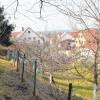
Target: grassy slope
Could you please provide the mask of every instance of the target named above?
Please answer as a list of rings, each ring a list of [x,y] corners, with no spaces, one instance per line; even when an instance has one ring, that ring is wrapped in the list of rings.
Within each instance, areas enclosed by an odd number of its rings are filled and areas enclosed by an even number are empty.
[[[15,68],[12,63],[13,62],[11,62],[4,60],[0,59],[0,100],[7,100],[5,99],[9,100],[7,99],[11,100],[9,99],[14,100],[30,100],[27,98],[31,98],[32,94],[30,90],[31,90],[31,88],[28,83],[24,82],[26,83],[21,83],[20,78],[20,74],[15,72],[14,70]]]
[[[21,83],[20,80],[20,74],[15,72],[15,68],[12,63],[12,62],[7,61],[5,60],[1,60],[0,58],[0,100],[5,100],[4,98],[10,97],[14,99],[12,100],[25,100],[25,99],[21,99],[24,98],[28,98],[30,95],[32,91],[31,89],[32,89],[29,85],[28,83]],[[73,83],[73,93],[71,94],[76,95],[80,95],[85,98],[87,98],[84,100],[92,100],[92,90],[93,92],[92,87],[94,85],[90,83],[81,79],[76,77],[69,74],[65,71],[66,72],[58,72],[53,74],[55,82],[56,82],[57,86],[65,91],[68,91],[68,83],[71,82]],[[49,75],[50,74],[46,73],[45,77],[48,79]],[[99,100],[100,96],[100,90],[98,93],[98,98],[99,96],[98,100]],[[28,92],[24,93],[25,91],[29,91]],[[29,99],[26,99],[27,100]]]
[[[34,100],[33,97],[33,84],[31,78],[31,76],[29,72],[27,74],[25,71],[24,77],[24,81],[22,84],[21,79],[21,64],[20,67],[20,72],[16,72],[13,61],[9,61],[0,59],[0,100],[9,100],[7,99],[12,100]],[[49,100],[45,98],[48,98],[47,95],[46,96],[43,92],[36,90],[36,96],[37,94],[36,98],[38,99],[35,100],[40,100],[39,98],[41,98],[41,100],[47,100]],[[42,84],[41,83],[42,81],[38,83]]]
[[[66,92],[67,90],[68,92],[68,83],[70,83],[70,81],[73,85],[73,90],[72,94],[75,95],[81,96],[86,100],[92,100],[93,96],[92,98],[93,94],[93,87],[92,89],[93,85],[93,84],[82,79],[71,75],[67,73],[69,72],[66,71],[64,72],[57,72],[53,73],[54,79],[56,83],[57,86]],[[49,73],[45,73],[45,77],[48,81],[49,79]],[[100,89],[98,92],[98,100],[100,99]]]

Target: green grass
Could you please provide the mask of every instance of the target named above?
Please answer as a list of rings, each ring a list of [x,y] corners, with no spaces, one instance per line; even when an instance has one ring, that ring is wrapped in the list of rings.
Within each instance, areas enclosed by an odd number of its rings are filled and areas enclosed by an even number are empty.
[[[72,94],[75,95],[80,96],[87,100],[92,100],[93,96],[93,83],[91,83],[79,77],[77,77],[73,75],[70,74],[70,76],[67,71],[63,72],[62,73],[60,72],[53,72],[54,79],[57,86],[57,87],[66,92],[68,92],[68,84],[71,83],[73,84],[73,89]],[[47,71],[44,75],[45,79],[49,81],[49,74]],[[98,95],[97,93],[99,99],[98,100],[100,99],[100,94],[99,96],[100,92],[100,91],[98,91]]]
[[[76,71],[73,69],[70,71],[54,72],[53,71],[53,76],[57,87],[66,92],[67,94],[68,90],[68,84],[71,83],[73,84],[72,95],[75,95],[83,97],[86,100],[92,100],[93,96],[93,84],[85,80],[78,76],[72,74]],[[13,68],[9,61],[3,60],[0,59],[0,99],[2,99],[5,95],[10,96],[16,97],[20,95],[20,92],[15,90],[15,89],[16,88],[12,87],[7,86],[7,81],[5,77],[9,71],[10,68],[14,69]],[[87,78],[92,79],[92,77],[91,73],[87,73],[87,70],[84,68],[78,68],[78,70],[82,72],[84,76],[85,74]],[[49,81],[49,73],[47,72],[45,72],[44,76],[45,80]],[[100,100],[100,89],[98,92],[98,100]],[[38,73],[37,78],[39,78],[40,77]],[[79,67],[78,64],[77,66]],[[65,65],[64,67],[66,67]]]

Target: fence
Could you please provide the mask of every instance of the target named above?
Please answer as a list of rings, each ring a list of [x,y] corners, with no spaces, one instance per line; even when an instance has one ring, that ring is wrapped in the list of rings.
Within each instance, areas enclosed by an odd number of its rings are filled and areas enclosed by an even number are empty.
[[[14,59],[14,63],[16,63],[17,61],[16,67],[17,65],[16,70],[16,71],[21,73],[21,81],[24,82],[25,82],[25,80],[29,81],[32,85],[33,89],[32,90],[34,96],[39,95],[42,99],[43,100],[81,100],[83,99],[79,96],[80,97],[73,95],[75,96],[70,96],[74,94],[74,92],[78,93],[77,92],[79,88],[82,89],[82,87],[80,86],[76,86],[76,88],[74,84],[72,89],[72,84],[69,84],[69,87],[68,85],[68,83],[64,82],[63,84],[58,81],[57,80],[57,75],[55,76],[53,76],[55,82],[54,82],[50,84],[49,80],[49,76],[47,74],[43,76],[45,77],[43,78],[41,78],[40,75],[39,71],[36,70],[36,66],[38,68],[36,60],[34,59],[30,61],[28,57],[27,59],[27,56],[21,51],[14,51],[17,53],[15,53],[16,55],[12,58]],[[64,91],[65,89],[65,93],[63,90],[62,92],[63,88],[63,87],[62,87],[62,91],[61,88],[59,85],[58,87],[58,83],[63,85],[64,86],[65,84]],[[86,89],[91,90],[93,89],[90,87],[88,88],[85,89],[88,90]],[[63,76],[59,76],[62,78],[63,78]],[[34,63],[35,65],[33,68]],[[71,82],[74,83],[72,80]],[[68,77],[67,80],[69,80]],[[68,82],[70,83],[70,81]],[[68,90],[68,86],[69,88]],[[56,84],[53,84],[54,83]]]
[[[56,87],[57,86],[53,84],[49,84],[49,82],[43,78],[44,79],[41,79],[39,74],[41,73],[37,72],[37,70],[36,70],[38,66],[37,65],[37,60],[33,59],[35,60],[33,62],[29,62],[29,60],[25,55],[23,52],[17,51],[17,56],[14,57],[16,57],[17,65],[16,70],[17,72],[21,70],[21,81],[24,82],[24,80],[26,77],[30,80],[29,81],[33,83],[33,96],[36,96],[36,93],[40,95],[41,93],[42,97],[44,97],[49,100],[49,99],[52,100],[52,99],[57,100],[71,100],[71,90],[72,88],[69,84],[69,89],[68,96],[67,98],[67,94],[63,92]],[[34,66],[31,64],[34,63]],[[36,92],[37,90],[38,92],[38,93]],[[37,74],[37,79],[36,77]]]

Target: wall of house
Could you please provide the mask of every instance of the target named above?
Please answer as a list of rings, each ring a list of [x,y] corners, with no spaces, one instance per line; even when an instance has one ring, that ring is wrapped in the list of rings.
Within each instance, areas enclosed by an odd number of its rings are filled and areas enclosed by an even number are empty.
[[[18,41],[20,42],[29,43],[39,43],[37,44],[43,43],[43,41],[38,35],[38,33],[33,32],[31,28],[29,28],[25,31],[24,32],[21,36]]]
[[[94,53],[92,49],[82,48],[80,49],[81,55],[82,56],[94,56]]]
[[[84,39],[83,33],[79,33],[77,37],[75,39],[75,45],[76,47],[80,47],[84,45],[86,42],[85,37]]]

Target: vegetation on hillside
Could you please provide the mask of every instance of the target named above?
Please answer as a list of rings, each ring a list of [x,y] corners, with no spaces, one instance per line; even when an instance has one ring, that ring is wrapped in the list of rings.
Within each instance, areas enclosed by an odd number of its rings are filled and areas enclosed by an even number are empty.
[[[2,7],[0,7],[0,44],[3,45],[7,46],[11,44],[10,38],[11,34],[11,32],[14,28],[15,27],[11,24],[10,24],[8,19],[6,19],[4,11],[4,8]]]

